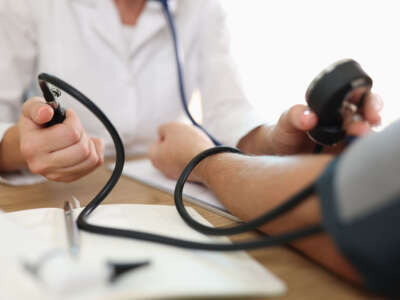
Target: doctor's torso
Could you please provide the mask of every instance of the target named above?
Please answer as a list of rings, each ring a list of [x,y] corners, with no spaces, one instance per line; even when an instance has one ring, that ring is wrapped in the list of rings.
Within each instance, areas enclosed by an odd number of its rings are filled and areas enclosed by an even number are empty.
[[[80,90],[100,107],[115,125],[124,141],[128,152],[143,152],[156,137],[157,128],[160,124],[178,119],[183,113],[179,96],[175,61],[171,37],[160,4],[156,2],[148,2],[136,25],[125,32],[116,8],[112,0],[36,0],[35,2],[47,2],[46,11],[36,9],[37,41],[38,49],[36,73],[46,72],[56,75]],[[170,1],[171,10],[175,17],[180,42],[185,54],[185,82],[188,98],[196,86],[196,81],[198,70],[198,22],[196,15],[197,1]],[[63,99],[64,106],[76,110],[85,128],[90,135],[103,138],[109,151],[111,146],[109,138],[105,130],[92,114],[77,102]],[[33,94],[40,94],[35,84]]]

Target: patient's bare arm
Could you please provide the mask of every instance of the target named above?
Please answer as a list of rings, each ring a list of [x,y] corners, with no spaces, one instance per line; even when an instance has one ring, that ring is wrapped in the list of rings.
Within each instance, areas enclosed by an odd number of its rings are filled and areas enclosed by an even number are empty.
[[[315,156],[311,155],[306,156],[280,157],[267,156],[261,157],[251,157],[227,153],[223,153],[208,158],[199,165],[195,170],[196,177],[199,178],[215,192],[220,200],[229,211],[243,220],[250,220],[272,209],[305,187],[320,175],[332,158],[328,155]],[[328,234],[321,234],[293,242],[294,246],[315,260],[339,274],[353,281],[360,282],[358,274],[343,257]],[[278,234],[321,222],[321,216],[319,202],[316,196],[312,196],[303,203],[293,210],[260,229],[265,232],[271,234]]]
[[[237,154],[223,153],[205,159],[194,171],[192,179],[204,183],[212,189],[227,209],[244,221],[252,219],[282,203],[289,197],[299,191],[317,178],[332,159],[331,155],[274,156],[252,157]],[[166,169],[171,170],[168,164],[175,166],[176,170],[181,170],[186,163],[196,154],[214,145],[201,131],[193,127],[176,123],[172,123],[161,127],[162,137],[150,150],[150,156],[154,165],[162,170]],[[333,241],[328,234],[321,234],[297,241],[292,244],[310,257],[344,277],[355,282],[360,282],[360,278],[357,273],[338,251]],[[320,222],[321,218],[319,203],[317,198],[313,196],[292,211],[260,229],[270,234],[277,234]],[[179,155],[169,155],[179,150]]]

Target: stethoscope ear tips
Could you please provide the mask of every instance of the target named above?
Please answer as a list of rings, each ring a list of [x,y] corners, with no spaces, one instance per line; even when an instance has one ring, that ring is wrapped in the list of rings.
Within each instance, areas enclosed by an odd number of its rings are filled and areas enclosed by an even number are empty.
[[[306,100],[309,106],[317,115],[319,120],[317,127],[308,132],[309,137],[315,142],[322,145],[333,145],[344,139],[346,135],[343,125],[344,117],[348,110],[348,106],[356,109],[351,113],[356,113],[362,107],[364,97],[370,90],[372,86],[372,80],[365,72],[357,62],[351,59],[347,59],[336,62],[324,70],[312,81],[307,90],[306,95]]]

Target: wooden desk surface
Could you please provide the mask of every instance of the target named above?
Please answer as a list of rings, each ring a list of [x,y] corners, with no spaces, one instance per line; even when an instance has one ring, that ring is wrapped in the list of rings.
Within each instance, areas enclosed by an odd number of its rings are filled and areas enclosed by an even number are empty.
[[[337,300],[356,299],[379,299],[368,294],[333,275],[321,267],[290,248],[284,247],[276,247],[267,249],[252,251],[248,253],[280,278],[285,281],[288,287],[288,291],[286,295],[274,299],[290,299],[303,300],[322,299],[326,300],[333,299]],[[62,208],[64,201],[70,200],[72,195],[76,196],[80,201],[82,205],[86,205],[104,185],[111,173],[105,167],[101,167],[92,174],[76,182],[68,184],[49,182],[33,186],[15,187],[0,185],[0,210],[9,211],[47,207],[57,207]],[[173,205],[173,200],[171,195],[154,189],[127,178],[123,176],[104,203],[137,203]],[[231,221],[204,210],[196,207],[199,212],[215,226],[227,225]],[[257,233],[242,235],[247,238],[257,237]]]

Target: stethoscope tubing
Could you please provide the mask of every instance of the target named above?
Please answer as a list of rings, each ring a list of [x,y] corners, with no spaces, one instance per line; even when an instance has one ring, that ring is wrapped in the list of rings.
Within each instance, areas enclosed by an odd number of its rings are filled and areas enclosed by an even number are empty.
[[[201,129],[213,142],[217,147],[222,144],[213,136],[201,125],[194,119],[188,107],[188,103],[186,93],[184,81],[183,66],[183,57],[181,52],[182,50],[179,46],[176,28],[174,20],[168,5],[168,0],[154,0],[160,2],[168,24],[170,31],[173,44],[174,53],[175,57],[177,74],[180,97],[185,113],[193,125]]]

